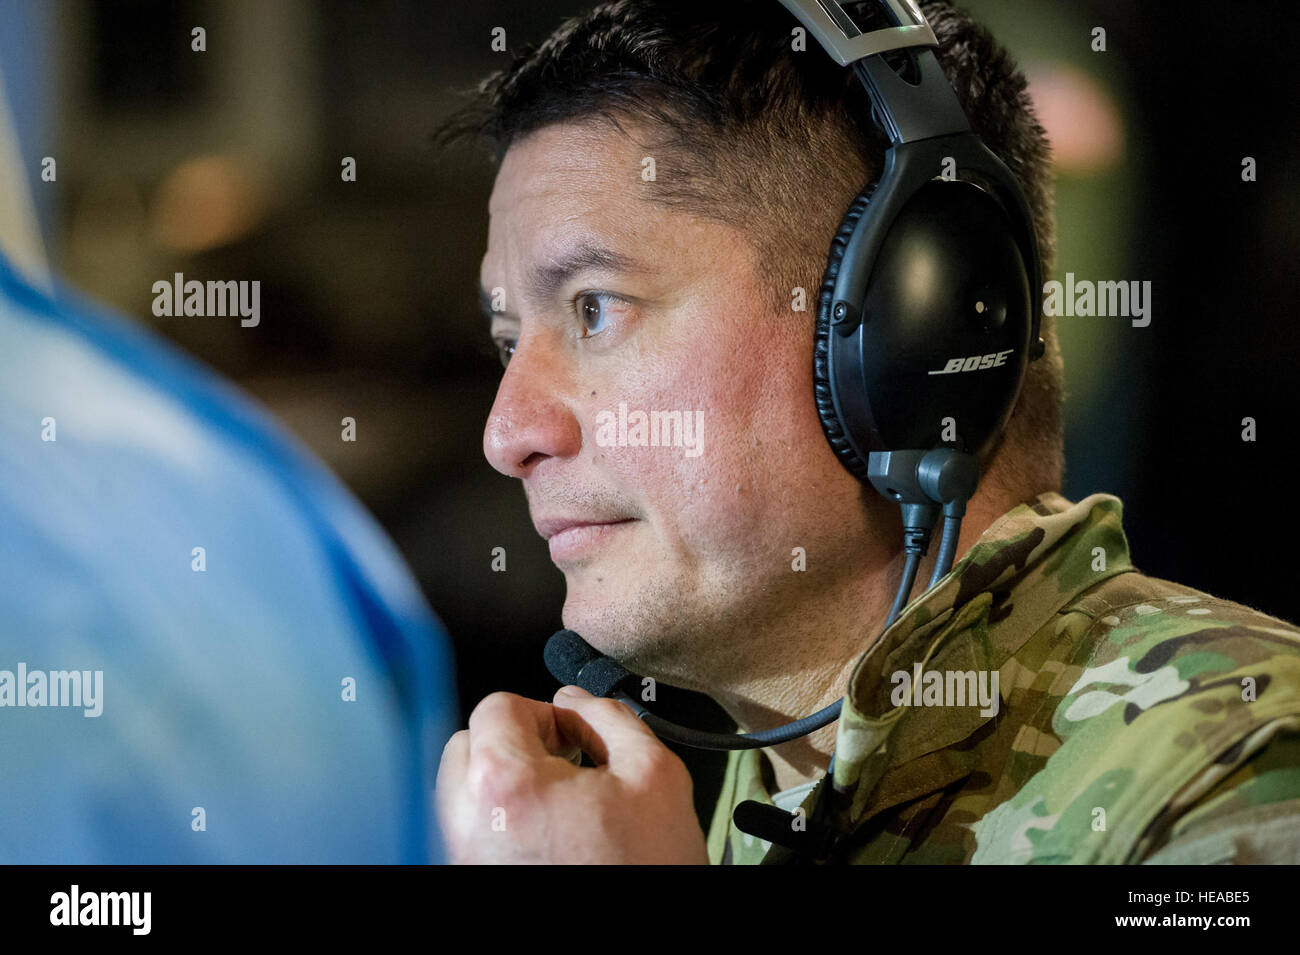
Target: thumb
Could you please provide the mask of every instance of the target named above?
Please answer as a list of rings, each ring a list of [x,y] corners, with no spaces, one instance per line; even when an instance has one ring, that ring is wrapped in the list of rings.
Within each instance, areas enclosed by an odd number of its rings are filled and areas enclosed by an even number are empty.
[[[625,704],[613,699],[593,696],[577,686],[567,686],[557,692],[554,699],[556,718],[568,738],[574,741],[600,766],[606,766],[617,775],[638,774],[650,758],[659,759],[667,749],[654,733]]]

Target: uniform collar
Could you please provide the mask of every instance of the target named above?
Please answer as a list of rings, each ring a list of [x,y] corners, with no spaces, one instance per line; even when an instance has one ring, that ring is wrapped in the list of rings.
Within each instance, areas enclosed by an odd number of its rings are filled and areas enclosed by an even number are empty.
[[[1064,606],[1102,580],[1132,569],[1121,523],[1122,503],[1114,495],[1094,494],[1074,503],[1052,491],[1009,511],[991,525],[944,579],[914,601],[864,654],[853,671],[838,724],[831,809],[836,828],[853,828],[875,813],[939,789],[975,770],[975,748],[953,746],[982,731],[992,731],[998,717],[976,706],[895,705],[890,699],[902,696],[894,673],[915,674],[918,662],[926,670],[999,672],[998,714],[1018,674],[1012,656]],[[828,787],[822,782],[811,798],[819,798]]]

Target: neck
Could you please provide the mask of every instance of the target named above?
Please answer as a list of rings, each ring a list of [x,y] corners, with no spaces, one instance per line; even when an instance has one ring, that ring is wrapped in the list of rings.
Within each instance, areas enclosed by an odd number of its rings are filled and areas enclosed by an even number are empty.
[[[895,510],[893,531],[896,544],[863,573],[840,583],[836,592],[820,591],[815,598],[783,614],[771,616],[762,636],[751,633],[750,645],[770,647],[768,664],[761,673],[723,687],[713,686],[708,691],[746,733],[771,729],[812,714],[846,695],[855,665],[884,631],[886,618],[902,579],[905,556],[901,548],[901,523]],[[806,736],[763,750],[773,768],[778,792],[821,778],[828,769],[838,730],[838,720]],[[954,565],[993,522],[1021,501],[1016,495],[976,496],[963,519]],[[910,597],[924,593],[935,564],[942,524],[941,520],[918,571]]]

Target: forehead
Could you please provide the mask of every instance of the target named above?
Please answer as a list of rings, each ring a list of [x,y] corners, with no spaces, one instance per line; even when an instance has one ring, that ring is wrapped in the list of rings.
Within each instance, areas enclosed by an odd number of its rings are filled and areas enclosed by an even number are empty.
[[[567,122],[543,127],[512,143],[501,164],[489,204],[491,214],[509,211],[522,204],[544,202],[560,193],[579,198],[598,198],[617,186],[628,192],[633,177],[639,179],[639,152],[644,151],[633,140],[607,122],[593,121],[587,122]]]
[[[530,258],[600,235],[608,242],[638,243],[660,229],[672,213],[648,201],[647,184],[641,177],[642,161],[646,148],[607,122],[553,124],[535,131],[510,147],[499,169],[489,203],[489,239],[484,271],[509,267],[508,259]]]

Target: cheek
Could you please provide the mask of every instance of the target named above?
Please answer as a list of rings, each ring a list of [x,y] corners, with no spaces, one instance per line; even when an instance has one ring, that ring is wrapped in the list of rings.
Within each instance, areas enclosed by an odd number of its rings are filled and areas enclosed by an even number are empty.
[[[760,337],[749,330],[731,329],[727,338],[715,334],[708,342],[684,343],[660,351],[664,358],[646,356],[596,408],[618,415],[618,402],[625,402],[629,419],[633,412],[680,412],[695,447],[596,446],[595,451],[643,509],[670,548],[676,540],[700,557],[726,553],[734,559],[740,551],[785,545],[781,531],[802,508],[800,498],[809,496],[809,458],[818,459],[816,442],[823,442],[811,405],[811,332],[807,335],[809,355],[802,354],[799,335],[775,327]]]

